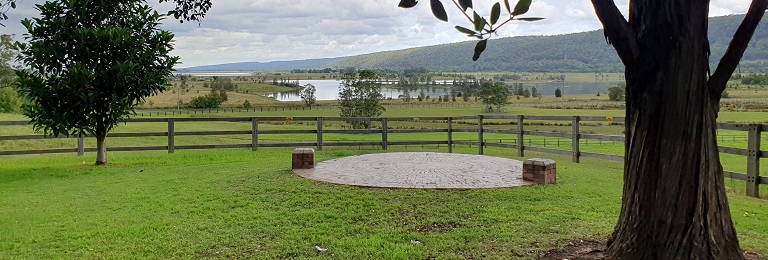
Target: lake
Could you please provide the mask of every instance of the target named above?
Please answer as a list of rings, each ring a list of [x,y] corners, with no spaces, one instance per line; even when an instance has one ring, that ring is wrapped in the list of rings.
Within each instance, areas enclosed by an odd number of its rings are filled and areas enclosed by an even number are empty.
[[[556,82],[534,83],[523,83],[523,87],[530,88],[536,87],[538,91],[544,95],[554,95],[556,89],[560,87],[564,95],[576,95],[606,93],[608,88],[616,85],[619,82],[598,81],[593,82]],[[337,100],[339,88],[341,81],[337,80],[300,80],[299,85],[313,84],[316,88],[316,100]],[[415,91],[411,91],[410,95],[415,98],[419,95],[420,90],[424,90],[425,95],[435,98],[450,93],[451,85],[446,86],[438,85],[440,86],[420,87]],[[295,92],[280,92],[266,95],[280,101],[301,101],[299,94]],[[391,98],[395,99],[403,93],[399,88],[393,85],[383,84],[381,93],[387,98]]]

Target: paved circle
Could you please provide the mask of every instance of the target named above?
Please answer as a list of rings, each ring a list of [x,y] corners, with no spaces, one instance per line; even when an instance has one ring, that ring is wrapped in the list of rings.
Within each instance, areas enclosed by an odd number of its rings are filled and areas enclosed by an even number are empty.
[[[314,169],[293,171],[299,176],[320,181],[341,184],[369,187],[433,189],[463,189],[486,188],[513,187],[534,184],[522,179],[522,162],[504,158],[475,155],[436,153],[407,152],[403,153],[391,153],[371,154],[341,158],[327,161],[318,164]]]

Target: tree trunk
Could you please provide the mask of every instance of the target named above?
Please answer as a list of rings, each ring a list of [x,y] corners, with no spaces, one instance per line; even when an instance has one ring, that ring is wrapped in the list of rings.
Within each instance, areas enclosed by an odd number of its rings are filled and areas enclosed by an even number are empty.
[[[105,131],[98,131],[96,135],[97,141],[97,154],[96,165],[106,165],[107,163],[107,159],[106,140],[107,132]]]
[[[707,27],[708,1],[632,1],[629,23],[636,38],[638,50],[637,61],[627,67],[626,155],[624,173],[624,186],[621,212],[618,223],[608,245],[608,255],[617,259],[743,259],[730,215],[716,140],[716,122],[720,96],[708,88],[709,45],[707,41]]]

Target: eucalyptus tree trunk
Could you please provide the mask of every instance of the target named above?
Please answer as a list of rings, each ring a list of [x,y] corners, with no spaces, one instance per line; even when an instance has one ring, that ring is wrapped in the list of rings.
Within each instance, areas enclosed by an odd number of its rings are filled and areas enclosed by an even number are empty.
[[[617,259],[743,259],[730,214],[716,139],[716,122],[721,94],[765,10],[766,0],[755,0],[747,16],[714,74],[709,78],[709,45],[707,36],[709,0],[631,0],[629,21],[625,20],[611,0],[592,0],[597,14],[604,26],[607,40],[614,46],[626,68],[625,73],[627,83],[626,114],[626,149],[622,208],[616,228],[608,244],[608,256]]]

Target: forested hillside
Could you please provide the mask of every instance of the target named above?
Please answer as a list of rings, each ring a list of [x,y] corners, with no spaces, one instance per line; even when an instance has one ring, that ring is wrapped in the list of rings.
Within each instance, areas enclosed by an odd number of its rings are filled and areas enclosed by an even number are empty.
[[[517,71],[598,72],[620,72],[624,69],[611,46],[607,45],[602,30],[551,36],[530,36],[514,37],[491,40],[481,59],[476,62],[471,61],[475,41],[376,53],[350,57],[331,64],[331,67],[349,67],[387,69],[398,69],[414,67],[423,67],[433,71]],[[711,62],[713,67],[725,51],[733,33],[743,18],[742,14],[711,18],[710,23]],[[741,67],[741,71],[751,71],[768,72],[767,64],[768,60],[768,19],[764,19],[755,34],[749,49],[745,53]]]
[[[551,36],[525,36],[504,38],[491,40],[481,59],[474,63],[471,59],[476,42],[472,41],[375,53],[348,57],[291,61],[279,61],[263,63],[257,62],[235,63],[188,68],[180,71],[270,71],[300,69],[317,69],[354,67],[364,69],[381,69],[402,70],[406,68],[422,67],[432,71],[474,72],[479,71],[569,72],[620,72],[624,70],[614,50],[606,43],[602,30]],[[768,73],[768,19],[763,19],[754,36],[749,48],[745,53],[740,68],[742,72],[755,72]],[[733,15],[711,18],[709,26],[711,49],[711,63],[713,68],[725,51],[732,36],[744,15]]]

